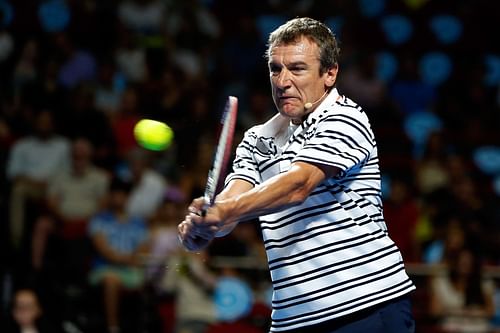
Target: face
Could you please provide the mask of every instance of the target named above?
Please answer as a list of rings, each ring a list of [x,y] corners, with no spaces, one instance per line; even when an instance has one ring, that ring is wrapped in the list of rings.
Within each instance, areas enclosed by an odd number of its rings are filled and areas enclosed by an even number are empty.
[[[331,88],[334,85],[338,68],[333,68],[320,75],[319,47],[313,42],[303,37],[293,44],[279,45],[272,47],[269,54],[269,68],[273,99],[276,106],[281,114],[294,120],[301,121],[305,114],[310,112],[320,103],[315,103],[314,107],[306,110],[304,105],[309,102],[313,103],[321,99],[327,89]]]
[[[22,327],[26,327],[34,325],[37,318],[41,315],[41,311],[36,295],[32,291],[26,290],[22,290],[17,293],[15,297],[13,312],[13,316],[17,323]]]
[[[90,143],[83,139],[79,139],[74,142],[73,146],[72,155],[72,161],[73,167],[76,172],[81,172],[85,170],[89,164],[91,160],[92,149]]]

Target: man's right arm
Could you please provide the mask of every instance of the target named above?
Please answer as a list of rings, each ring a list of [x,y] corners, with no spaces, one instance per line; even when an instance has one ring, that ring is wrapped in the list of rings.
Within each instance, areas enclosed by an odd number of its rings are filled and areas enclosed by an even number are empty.
[[[228,185],[216,196],[216,201],[228,199],[239,195],[251,190],[254,186],[250,183],[244,180],[236,178],[230,181]],[[201,197],[194,200],[188,208],[189,212],[198,213],[200,212],[205,204],[205,201],[203,197]],[[236,222],[226,225],[220,230],[216,233],[215,237],[222,237],[226,235],[232,231],[237,224]]]
[[[223,200],[240,195],[252,189],[254,185],[244,180],[238,179],[233,179],[227,186],[216,198],[216,200]],[[222,237],[226,235],[232,231],[236,226],[237,222],[223,226],[216,234],[216,237]]]
[[[217,228],[217,231],[209,232],[210,236],[209,237],[205,231],[202,237],[197,230],[200,226],[196,226],[191,222],[191,218],[188,214],[178,227],[179,239],[185,248],[191,251],[203,249],[216,237],[223,237],[232,231],[237,226],[237,221],[223,225],[223,227]],[[225,188],[215,199],[218,200],[227,199],[247,192],[254,187],[251,183],[241,179],[232,179]],[[188,209],[189,214],[199,214],[205,205],[205,199],[201,196],[200,198],[194,199]]]

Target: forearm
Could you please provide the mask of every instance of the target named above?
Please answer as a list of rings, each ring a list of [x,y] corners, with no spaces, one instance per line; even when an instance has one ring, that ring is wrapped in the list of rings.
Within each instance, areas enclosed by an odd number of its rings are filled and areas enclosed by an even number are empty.
[[[227,221],[239,221],[251,219],[264,215],[276,212],[295,205],[302,203],[317,185],[325,178],[325,174],[320,168],[303,163],[293,166],[288,172],[280,174],[272,178],[248,191],[221,201],[216,201],[216,205],[223,211]]]
[[[95,235],[92,240],[97,251],[102,257],[111,262],[117,264],[129,264],[132,259],[132,255],[124,255],[117,252],[112,249],[107,243],[103,236]]]
[[[324,168],[307,163],[298,162],[293,163],[289,171],[275,176],[255,187],[251,184],[242,180],[233,180],[225,190],[217,197],[214,205],[208,208],[205,215],[199,214],[204,202],[203,198],[195,199],[189,208],[189,213],[178,227],[181,240],[186,248],[192,251],[205,247],[215,237],[221,237],[227,234],[241,221],[253,219],[267,214],[274,213],[303,202],[318,185],[327,177],[334,175],[339,170],[333,167]]]

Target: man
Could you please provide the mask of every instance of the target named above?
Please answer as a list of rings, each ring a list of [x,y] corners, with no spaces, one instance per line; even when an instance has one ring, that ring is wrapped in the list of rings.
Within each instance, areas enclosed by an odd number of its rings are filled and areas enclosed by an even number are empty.
[[[68,171],[70,163],[70,143],[68,139],[56,134],[53,114],[47,110],[42,110],[36,115],[33,134],[20,139],[12,146],[7,164],[7,178],[12,185],[10,196],[9,213],[11,241],[14,250],[20,250],[25,233],[25,216],[28,211],[29,203],[39,203],[45,196],[48,182],[59,173]]]
[[[377,150],[374,137],[366,114],[354,102],[338,93],[334,86],[337,78],[339,49],[334,35],[325,25],[310,18],[296,18],[282,25],[269,36],[267,54],[273,98],[279,113],[263,125],[256,126],[247,131],[237,150],[232,173],[226,178],[226,187],[218,196],[214,205],[206,210],[206,214],[198,214],[205,204],[202,198],[194,200],[185,219],[179,226],[179,237],[187,250],[197,250],[208,245],[213,238],[227,234],[241,221],[259,217],[274,289],[271,332],[350,332],[393,333],[414,332],[414,325],[408,295],[415,287],[406,274],[400,252],[388,235],[383,216]]]
[[[78,138],[73,141],[71,149],[71,166],[69,172],[61,172],[48,183],[47,196],[45,201],[46,211],[37,218],[33,228],[32,247],[32,267],[39,272],[42,268],[47,242],[52,234],[55,234],[60,241],[65,240],[59,243],[66,245],[63,249],[64,254],[74,254],[75,250],[80,250],[79,254],[85,254],[81,246],[85,243],[87,224],[88,220],[103,206],[108,187],[109,179],[107,173],[93,164],[93,146],[86,138]],[[73,257],[72,263],[76,261],[76,266],[84,266],[82,262],[78,262],[77,258]],[[81,255],[79,259],[85,259]]]

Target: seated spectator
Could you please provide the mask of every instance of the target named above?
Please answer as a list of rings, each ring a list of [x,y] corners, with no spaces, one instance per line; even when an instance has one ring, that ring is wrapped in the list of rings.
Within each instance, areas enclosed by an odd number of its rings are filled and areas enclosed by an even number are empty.
[[[8,333],[52,333],[61,332],[61,330],[56,330],[55,325],[49,325],[49,324],[44,315],[43,310],[38,297],[34,290],[26,288],[21,288],[14,293],[12,308],[12,321],[3,327],[6,331],[1,331]]]
[[[447,148],[443,132],[434,132],[429,135],[428,140],[426,144],[422,158],[416,163],[416,183],[419,189],[422,194],[427,194],[445,187],[450,183],[450,177],[447,163],[447,159],[450,154]]]
[[[416,236],[416,228],[420,214],[418,204],[412,192],[412,188],[406,179],[396,177],[391,181],[389,197],[384,201],[384,213],[389,233],[396,244],[399,248],[406,261],[417,261],[419,251]]]
[[[167,183],[163,175],[156,171],[150,166],[151,158],[147,151],[137,148],[129,152],[128,156],[128,165],[132,183],[132,187],[127,204],[127,213],[131,216],[136,216],[144,218],[150,218],[156,211],[163,201],[165,193],[168,188]]]
[[[178,251],[182,249],[178,240],[178,230],[177,226],[179,221],[184,217],[185,211],[185,195],[178,188],[172,187],[166,192],[164,200],[150,220],[151,248],[151,256],[148,262],[148,267],[147,274],[148,282],[157,292],[162,293],[160,283],[165,273],[165,266],[172,255],[176,255]]]
[[[94,105],[95,95],[93,86],[89,84],[80,84],[74,88],[68,96],[68,101],[60,115],[60,121],[65,125],[62,129],[65,136],[74,140],[75,139],[81,137],[87,138],[93,145],[93,160],[96,165],[109,170],[113,168],[116,163],[116,144],[111,124],[110,118],[102,111],[95,108]]]
[[[181,252],[176,256],[171,257],[167,265],[170,269],[167,270],[163,281],[163,288],[173,293],[175,297],[175,309],[176,317],[175,332],[204,333],[208,328],[212,324],[216,321],[215,305],[213,299],[213,291],[216,285],[217,279],[216,275],[210,270],[207,264],[208,253],[204,251],[200,253]]]
[[[127,214],[126,209],[127,200],[131,189],[131,185],[115,177],[110,186],[107,207],[90,220],[89,231],[97,254],[89,275],[91,285],[103,287],[104,305],[107,326],[110,333],[120,332],[120,319],[119,315],[120,295],[123,290],[137,290],[142,287],[144,279],[144,272],[139,266],[142,261],[142,255],[146,254],[148,241],[148,230],[144,219],[136,216],[132,217]]]
[[[134,128],[137,122],[141,120],[139,95],[137,90],[132,87],[128,87],[121,96],[120,103],[116,113],[108,114],[111,124],[113,134],[113,138],[116,144],[117,154],[120,159],[126,159],[127,155],[137,147],[137,143],[134,134]]]
[[[494,291],[494,285],[492,281],[485,279],[482,273],[482,264],[477,254],[466,248],[464,248],[454,256],[450,257],[447,263],[447,269],[444,274],[433,276],[430,281],[431,288],[430,303],[430,313],[438,320],[440,329],[444,332],[463,333],[469,332],[482,333],[491,332],[490,321],[493,317],[495,312],[493,299]]]
[[[71,170],[61,174],[48,184],[48,193],[46,202],[47,212],[39,217],[35,223],[32,242],[32,264],[34,269],[38,271],[42,268],[47,241],[50,235],[54,233],[62,239],[71,240],[86,237],[87,221],[101,208],[108,186],[108,177],[106,173],[92,164],[92,145],[88,140],[81,138],[75,140],[72,145]]]
[[[25,216],[29,202],[39,202],[45,197],[47,184],[50,179],[56,175],[67,170],[70,163],[70,141],[55,134],[53,116],[50,111],[45,110],[36,115],[35,128],[35,133],[21,139],[14,143],[7,163],[7,176],[11,183],[9,224],[12,244],[15,250],[19,249],[25,234]]]
[[[75,40],[63,32],[53,34],[54,45],[60,53],[63,60],[58,73],[58,81],[63,87],[69,90],[75,87],[80,83],[88,81],[95,81],[97,67],[96,60],[93,53],[75,45]]]
[[[467,241],[467,235],[462,225],[463,223],[459,217],[455,216],[450,216],[446,218],[445,226],[441,228],[437,228],[434,232],[435,239],[430,242],[423,253],[422,258],[425,263],[434,264],[441,264],[446,263],[447,260],[457,255],[465,245]]]

